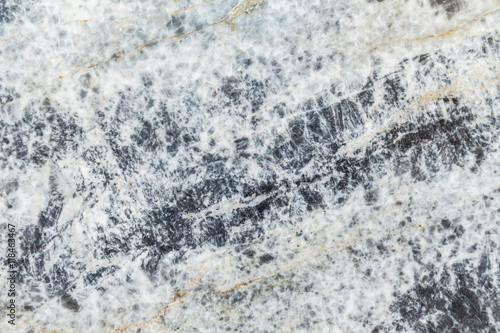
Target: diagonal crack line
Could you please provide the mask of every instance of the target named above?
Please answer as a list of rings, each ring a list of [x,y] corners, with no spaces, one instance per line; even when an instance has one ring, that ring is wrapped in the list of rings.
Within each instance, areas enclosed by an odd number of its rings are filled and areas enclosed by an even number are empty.
[[[429,39],[441,37],[446,37],[451,35],[462,29],[463,27],[481,19],[500,10],[500,6],[493,9],[480,14],[473,18],[468,20],[452,29],[446,32],[440,33],[422,37],[404,38],[394,39],[374,44],[371,44],[371,46],[377,48],[380,46],[390,44],[396,42],[406,42],[417,41],[415,42],[423,41]]]
[[[220,20],[203,26],[186,33],[170,36],[166,36],[155,39],[147,42],[135,48],[130,51],[120,54],[114,56],[108,59],[101,62],[95,63],[87,66],[87,70],[88,69],[94,68],[126,56],[130,55],[147,47],[167,39],[171,39],[184,37],[200,31],[212,26],[223,23],[229,24],[234,27],[234,20],[238,14],[242,11],[249,14],[256,8],[262,4],[266,0],[245,0],[240,2],[225,16]],[[61,74],[57,79],[62,79],[65,77]],[[72,73],[71,72],[71,76],[75,75],[79,70]],[[208,1],[204,3],[212,2]]]

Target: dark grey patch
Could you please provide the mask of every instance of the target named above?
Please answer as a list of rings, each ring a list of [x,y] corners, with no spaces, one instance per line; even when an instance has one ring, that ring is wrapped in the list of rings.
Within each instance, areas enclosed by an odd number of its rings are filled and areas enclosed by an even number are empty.
[[[146,88],[150,88],[153,84],[153,83],[152,79],[150,75],[144,75],[143,77],[142,75],[142,80],[143,84]]]
[[[446,229],[450,228],[451,224],[450,220],[446,219],[443,219],[441,222],[442,227]]]
[[[279,104],[274,106],[273,111],[278,114],[280,118],[283,118],[285,115],[286,105],[282,103]]]
[[[166,27],[171,30],[173,30],[175,35],[183,34],[185,31],[185,27],[184,29],[183,24],[185,19],[185,15],[173,15],[170,20],[166,23]]]
[[[328,140],[329,136],[328,132],[324,128],[321,120],[321,116],[315,111],[311,111],[306,114],[307,120],[307,130],[309,135],[314,142],[322,142]]]
[[[34,142],[33,147],[33,153],[31,156],[31,161],[37,165],[41,166],[45,164],[51,153],[50,148],[46,145],[44,145],[37,141],[38,142]]]
[[[413,58],[413,60],[415,60],[421,64],[422,65],[427,65],[425,64],[430,63],[430,54],[428,53],[424,53],[426,54],[421,54]]]
[[[113,266],[103,267],[99,268],[99,269],[92,273],[87,274],[85,278],[84,279],[84,283],[87,285],[96,285],[99,280],[104,277],[113,273],[119,269],[119,267],[114,265]]]
[[[309,144],[297,144],[293,142],[286,142],[281,145],[272,148],[271,155],[275,159],[285,164],[287,168],[299,170],[308,164],[314,156],[316,152],[316,147]],[[300,143],[305,142],[296,136],[298,142]]]
[[[272,255],[269,254],[265,254],[259,257],[259,263],[262,264],[260,265],[265,264],[270,262],[275,259],[274,258]]]
[[[78,146],[77,139],[80,138],[83,132],[82,128],[77,125],[75,118],[64,119],[63,116],[55,115],[51,115],[47,118],[51,124],[51,131],[50,135],[49,144],[48,144],[52,151],[51,156],[57,158],[61,155],[65,154],[69,150],[76,151]]]
[[[49,201],[47,208],[40,212],[38,219],[38,224],[43,228],[50,228],[56,224],[60,216],[63,206],[63,197],[58,192],[52,195],[53,198]]]
[[[243,254],[248,257],[252,259],[253,259],[256,253],[254,250],[246,249],[248,250],[243,251]]]
[[[24,254],[31,255],[37,253],[43,249],[47,243],[47,239],[46,234],[41,227],[32,225],[20,230],[21,237],[20,246]]]
[[[69,274],[66,269],[69,265],[62,260],[51,267],[47,274],[44,275],[43,278],[47,292],[52,297],[60,295],[66,295],[70,290],[74,288],[73,283],[74,279],[73,275]]]
[[[271,63],[272,68],[271,69],[274,74],[280,79],[281,79],[283,75],[281,74],[282,70],[282,68],[280,64],[276,61],[275,60],[271,61]]]
[[[322,194],[317,191],[312,189],[306,188],[301,188],[299,191],[302,196],[304,199],[307,205],[307,209],[310,211],[319,206],[322,205],[323,201]]]
[[[363,87],[360,93],[357,94],[357,98],[363,108],[371,107],[374,103],[374,86],[373,82],[370,78],[367,83]]]
[[[313,69],[314,71],[318,71],[322,69],[322,64],[323,58],[321,57],[317,57],[314,63],[313,64]]]
[[[0,95],[0,105],[4,106],[9,103],[13,101],[14,99],[14,97],[13,96],[9,94],[10,95]]]
[[[219,218],[213,218],[209,217],[201,225],[202,235],[200,241],[201,244],[211,244],[220,247],[226,245],[229,238],[229,234],[223,221]]]
[[[241,55],[237,57],[237,61],[241,64],[244,69],[248,69],[254,62],[251,58],[246,57],[243,55]]]
[[[223,94],[228,97],[230,101],[236,104],[240,104],[241,102],[241,98],[242,92],[239,86],[240,81],[233,77],[230,77],[223,80],[223,83],[220,89]]]
[[[225,223],[227,226],[228,230],[232,230],[233,227],[237,227],[247,221],[250,221],[252,226],[250,230],[240,231],[237,233],[232,232],[232,243],[245,243],[253,240],[261,236],[264,232],[263,227],[260,222],[264,217],[266,213],[270,210],[273,198],[268,198],[255,206],[242,208],[236,210],[230,215],[225,218]]]
[[[301,118],[293,120],[289,123],[289,129],[292,142],[296,144],[297,145],[299,145],[304,142],[305,138],[304,137],[304,122]]]
[[[32,312],[36,309],[32,306],[30,305],[27,305],[23,306],[23,310],[25,311]]]
[[[222,94],[227,97],[228,101],[224,106],[228,107],[232,105],[242,105],[244,102],[250,104],[252,112],[256,112],[262,105],[267,94],[266,91],[266,82],[261,82],[251,78],[248,75],[242,78],[230,77],[222,79],[223,83],[219,89]]]
[[[28,157],[28,148],[23,139],[19,134],[15,139],[14,143],[13,141],[14,147],[15,155],[17,159],[24,159],[27,155]]]
[[[235,141],[237,151],[242,151],[246,150],[249,146],[249,139],[245,137],[243,137],[236,140]]]
[[[164,208],[150,212],[148,222],[143,232],[144,236],[143,240],[146,246],[154,246],[161,253],[166,253],[179,250],[185,245],[192,248],[194,245],[190,223],[182,217],[177,208],[164,207]]]
[[[104,158],[106,149],[102,146],[95,146],[87,149],[82,155],[83,158],[88,162],[95,163],[99,160]]]
[[[105,258],[110,258],[114,257],[117,253],[128,253],[130,250],[130,244],[134,237],[140,237],[144,234],[140,233],[139,234],[137,229],[131,231],[136,233],[133,238],[131,235],[119,235],[115,233],[103,233],[103,228],[99,230],[99,235],[96,242],[97,248],[93,255],[96,258],[102,259]]]
[[[336,122],[332,108],[322,97],[319,97],[316,102],[317,102],[319,113],[324,121],[326,125],[326,129],[329,136],[330,140],[336,140],[336,138],[338,130],[335,125],[335,120]],[[310,103],[312,104],[312,100]]]
[[[267,86],[265,83],[257,81],[252,79],[249,84],[247,90],[248,92],[246,96],[250,102],[250,103],[252,107],[252,112],[255,112],[263,105],[267,92],[266,93]]]
[[[23,4],[17,1],[9,1],[9,5],[7,5],[7,1],[6,0],[2,0],[1,2],[0,0],[0,24],[9,23],[13,21],[15,17],[15,12],[19,11],[19,6],[17,5]]]
[[[369,189],[366,189],[364,196],[365,201],[367,205],[372,205],[378,201],[378,189],[371,188],[367,188]]]
[[[166,149],[173,157],[177,152],[181,142],[180,141],[181,129],[175,120],[171,116],[167,110],[163,105],[162,107],[162,114],[161,112],[162,118],[160,123],[164,128],[165,133],[166,137],[166,142],[162,143],[166,145]]]
[[[135,164],[137,161],[139,156],[134,146],[120,146],[116,143],[112,143],[111,149],[117,160],[119,167],[123,170],[127,170],[134,169]]]
[[[392,73],[394,74],[387,75],[384,80],[383,85],[385,89],[384,99],[386,100],[389,105],[395,105],[402,102],[405,95],[405,89],[401,81],[401,77],[396,73]]]
[[[449,19],[450,18],[455,14],[460,11],[463,6],[463,4],[462,0],[430,0],[433,7],[438,7],[438,6],[442,7],[447,13]]]
[[[268,194],[272,192],[276,189],[276,175],[270,175],[266,179],[262,179],[257,182],[248,183],[246,182],[242,184],[244,197],[246,198],[253,195],[259,195]]]
[[[61,302],[63,307],[68,309],[74,312],[78,312],[80,308],[79,304],[70,294],[66,293],[64,293],[61,297]]]
[[[138,133],[134,134],[131,138],[140,146],[148,152],[156,151],[161,144],[161,143],[155,134],[156,129],[152,127],[154,126],[148,121],[144,121],[141,128],[139,129]]]
[[[344,132],[347,130],[352,130],[363,124],[362,120],[360,110],[358,106],[352,101],[348,99],[344,99],[339,103],[334,105],[333,109],[334,111],[334,122],[330,125],[335,127],[335,132]]]
[[[489,314],[495,312],[495,305],[499,300],[499,294],[495,290],[491,276],[491,271],[485,270],[478,272],[477,268],[469,262],[466,261],[453,265],[451,269],[445,269],[439,276],[433,268],[427,268],[420,273],[426,272],[426,281],[418,283],[407,293],[399,295],[396,302],[391,305],[391,310],[399,313],[401,317],[401,322],[394,322],[393,326],[413,327],[418,333],[445,332],[485,332],[491,327],[492,319]]]
[[[337,183],[335,187],[339,191],[345,191],[353,189],[367,179],[369,175],[369,169],[370,167],[368,158],[363,158],[359,159],[353,158],[340,158],[335,163],[335,168],[341,176]]]
[[[463,108],[455,109],[457,101],[451,108],[452,117],[448,119],[440,118],[418,125],[410,123],[395,128],[387,132],[385,137],[387,152],[383,154],[392,155],[394,159],[396,173],[402,173],[411,171],[412,176],[419,180],[426,179],[427,175],[432,175],[443,167],[450,168],[454,165],[461,166],[466,155],[475,152],[479,147],[482,151],[488,148],[488,139],[481,133],[488,130],[488,125],[481,125],[473,126],[468,124],[474,119],[469,110]],[[476,155],[476,160],[478,164],[482,162],[484,154]],[[427,170],[422,169],[423,165]],[[447,100],[442,100],[447,104]]]
[[[233,178],[227,177],[229,178],[213,179],[208,179],[200,183],[187,188],[182,188],[176,189],[176,206],[181,210],[185,212],[195,212],[207,208],[207,206],[213,205],[221,199],[223,195],[230,195],[236,192],[236,188],[237,184]],[[207,167],[207,169],[211,169],[219,167],[222,168],[220,165],[215,164]],[[221,169],[216,169],[211,172],[217,172]],[[208,201],[207,205],[203,202]]]

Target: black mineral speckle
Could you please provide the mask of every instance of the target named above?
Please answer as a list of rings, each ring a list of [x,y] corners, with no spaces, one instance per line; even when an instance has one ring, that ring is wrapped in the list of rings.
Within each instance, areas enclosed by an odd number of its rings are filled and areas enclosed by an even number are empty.
[[[270,262],[275,259],[274,258],[272,255],[269,254],[265,254],[261,256],[260,255],[259,260],[260,264],[265,264]]]

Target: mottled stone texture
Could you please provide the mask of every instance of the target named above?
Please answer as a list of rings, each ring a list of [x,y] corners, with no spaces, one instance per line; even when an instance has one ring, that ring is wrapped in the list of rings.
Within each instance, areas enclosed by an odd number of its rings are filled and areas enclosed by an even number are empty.
[[[1,291],[0,332],[345,332],[500,332],[500,181],[499,166],[500,92],[500,4],[495,0],[464,0],[206,1],[107,0],[103,1],[6,0],[0,3],[0,253],[7,253],[8,224],[16,225],[17,277],[17,325],[11,326],[5,318],[7,294]],[[0,281],[7,280],[7,256],[3,256]]]

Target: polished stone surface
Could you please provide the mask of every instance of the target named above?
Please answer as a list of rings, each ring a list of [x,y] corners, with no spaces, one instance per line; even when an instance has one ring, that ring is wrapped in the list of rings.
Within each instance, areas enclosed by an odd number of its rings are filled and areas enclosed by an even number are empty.
[[[500,0],[197,0],[97,0],[4,0],[0,8],[0,251],[7,254],[8,223],[17,226],[16,326],[6,323],[7,291],[0,291],[2,332],[500,332],[500,152]],[[3,256],[0,281],[8,281],[7,255]]]

